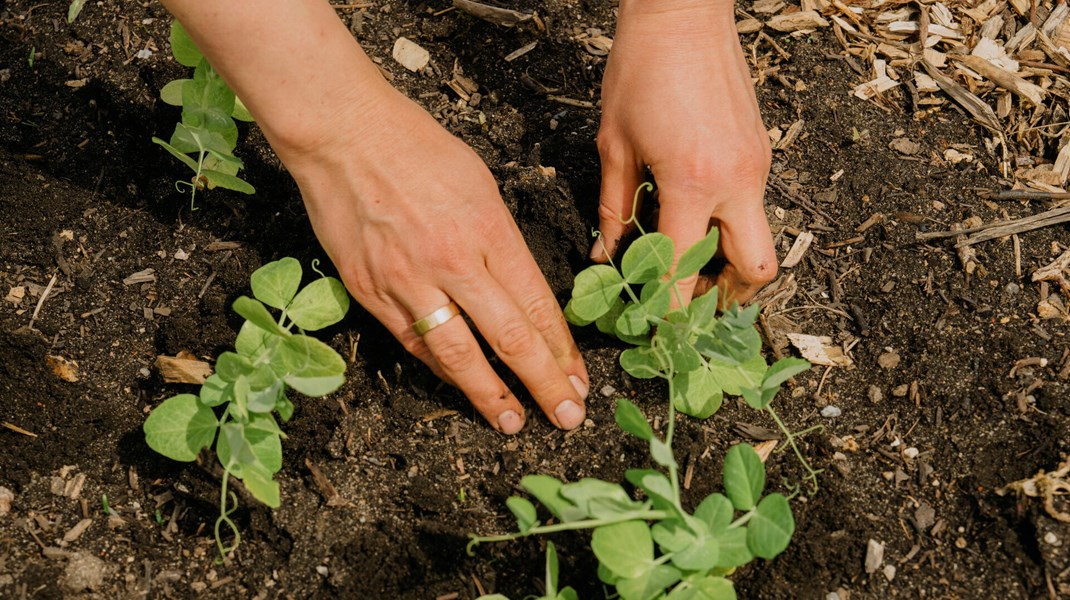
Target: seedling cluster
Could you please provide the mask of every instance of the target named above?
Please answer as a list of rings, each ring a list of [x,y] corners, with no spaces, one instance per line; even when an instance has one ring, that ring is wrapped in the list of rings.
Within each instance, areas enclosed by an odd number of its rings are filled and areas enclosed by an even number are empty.
[[[617,401],[616,422],[625,431],[647,443],[652,460],[660,469],[629,469],[624,477],[646,497],[636,501],[621,485],[587,477],[571,484],[542,474],[522,477],[521,487],[548,510],[554,522],[543,525],[534,504],[524,497],[511,497],[506,503],[517,520],[518,532],[493,536],[473,536],[469,546],[567,530],[593,529],[591,548],[599,562],[598,577],[614,587],[623,600],[736,598],[727,574],[756,558],[772,559],[787,547],[795,526],[787,497],[778,493],[765,494],[765,464],[749,444],[736,444],[726,454],[723,473],[724,493],[710,494],[689,514],[681,502],[679,471],[672,447],[676,411],[698,418],[709,418],[721,405],[725,394],[742,396],[748,405],[771,414],[809,473],[807,478],[816,490],[816,474],[794,444],[797,434],[788,431],[769,405],[784,382],[809,368],[809,362],[794,358],[781,359],[769,367],[760,353],[761,339],[754,327],[759,308],[733,305],[718,316],[718,294],[716,289],[686,305],[670,310],[679,280],[693,276],[714,256],[719,238],[716,228],[681,256],[672,275],[673,241],[661,233],[644,233],[640,237],[625,251],[619,270],[613,265],[594,265],[577,274],[571,300],[565,308],[566,317],[577,326],[591,324],[633,346],[622,353],[619,361],[626,372],[638,378],[661,378],[667,381],[669,402],[664,438],[658,437],[639,408],[624,398]]]
[[[285,437],[275,418],[276,412],[283,422],[290,420],[295,408],[286,393],[289,387],[307,396],[319,397],[333,392],[344,383],[345,362],[331,347],[303,332],[320,330],[341,320],[349,308],[349,298],[343,284],[335,278],[323,276],[299,290],[302,274],[300,263],[289,257],[260,267],[252,274],[250,283],[255,299],[241,295],[233,304],[234,311],[246,319],[235,340],[235,351],[222,353],[216,361],[215,373],[206,379],[198,394],[179,394],[164,401],[152,411],[143,426],[147,444],[157,452],[176,461],[192,462],[203,449],[213,446],[223,469],[219,517],[214,529],[221,556],[225,556],[240,544],[240,534],[229,516],[237,507],[236,495],[227,491],[228,477],[237,477],[255,498],[273,508],[280,506],[279,484],[272,478],[282,467],[281,440]],[[230,546],[223,546],[220,526],[227,525],[235,539]],[[282,311],[277,319],[269,312],[268,307]]]
[[[194,68],[193,78],[173,80],[161,88],[161,99],[168,104],[182,107],[182,118],[168,142],[153,136],[152,141],[161,146],[194,172],[190,181],[178,181],[175,186],[189,188],[192,208],[197,191],[219,187],[247,194],[255,193],[254,187],[236,175],[244,165],[233,153],[237,143],[238,131],[235,120],[252,121],[252,117],[244,105],[202,55],[178,20],[172,22],[170,41],[173,55],[180,64]]]

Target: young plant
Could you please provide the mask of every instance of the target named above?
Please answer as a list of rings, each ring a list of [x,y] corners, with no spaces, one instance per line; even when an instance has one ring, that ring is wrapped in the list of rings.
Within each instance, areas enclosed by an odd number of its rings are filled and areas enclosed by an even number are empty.
[[[156,137],[151,140],[161,146],[193,171],[192,180],[176,182],[176,187],[189,187],[192,209],[197,191],[219,187],[248,194],[256,193],[253,186],[238,177],[237,173],[244,165],[233,153],[237,143],[238,131],[235,120],[252,121],[252,117],[244,105],[205,59],[177,19],[171,25],[170,42],[173,55],[180,64],[195,68],[192,79],[172,80],[161,89],[161,99],[168,104],[182,107],[182,118],[168,142]]]
[[[577,276],[571,299],[564,312],[573,324],[591,324],[633,346],[621,354],[620,364],[633,377],[666,379],[669,399],[664,439],[657,437],[638,406],[619,398],[615,415],[619,427],[647,443],[652,460],[660,469],[629,469],[625,478],[646,497],[635,501],[621,485],[587,477],[571,484],[542,474],[522,477],[520,486],[548,510],[556,522],[542,525],[534,504],[523,497],[511,497],[506,504],[517,519],[519,532],[494,536],[472,536],[469,551],[474,545],[566,530],[593,529],[591,548],[599,562],[598,578],[614,587],[623,600],[735,599],[734,587],[726,575],[755,558],[772,559],[787,547],[795,525],[787,497],[775,492],[762,496],[765,485],[765,465],[750,444],[736,444],[726,455],[723,473],[725,494],[711,493],[689,514],[681,502],[678,466],[672,448],[676,411],[706,419],[720,407],[724,394],[740,395],[754,408],[771,412],[816,484],[816,476],[795,445],[794,438],[768,405],[785,381],[810,367],[807,361],[788,357],[768,366],[760,354],[761,340],[754,327],[759,307],[730,307],[719,316],[717,290],[671,311],[672,294],[680,294],[675,283],[698,272],[714,255],[718,241],[716,229],[682,255],[673,274],[669,274],[674,254],[672,240],[663,234],[642,232],[640,237],[625,251],[619,271],[613,264],[590,266]]]
[[[234,311],[246,319],[235,340],[235,352],[226,352],[217,357],[215,373],[206,379],[198,395],[182,394],[167,399],[152,411],[143,426],[147,444],[160,454],[177,461],[192,462],[203,449],[213,446],[223,469],[219,516],[214,527],[217,545],[223,557],[238,547],[241,535],[229,516],[237,507],[237,496],[227,490],[229,476],[237,477],[256,499],[273,508],[280,506],[280,489],[273,476],[282,466],[281,440],[285,437],[274,416],[274,412],[285,422],[291,418],[294,408],[286,393],[290,387],[307,396],[318,397],[331,393],[344,384],[345,361],[331,347],[303,332],[320,330],[341,320],[349,308],[349,298],[343,284],[335,278],[323,276],[299,290],[302,274],[300,262],[290,257],[262,266],[252,274],[250,282],[255,299],[241,296],[233,304]],[[230,546],[223,545],[220,528],[225,523],[235,538]],[[266,307],[278,309],[282,312],[276,320]]]
[[[547,542],[545,576],[545,593],[541,596],[532,596],[527,600],[579,600],[578,596],[574,589],[568,586],[558,590],[558,561],[555,545],[551,542]],[[506,596],[499,594],[482,595],[478,600],[509,600]]]

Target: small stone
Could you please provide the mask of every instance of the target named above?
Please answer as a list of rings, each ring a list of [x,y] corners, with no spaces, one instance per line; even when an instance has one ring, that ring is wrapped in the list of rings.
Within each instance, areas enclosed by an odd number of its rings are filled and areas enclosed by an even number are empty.
[[[1012,296],[1017,295],[1021,289],[1019,285],[1013,282],[1007,284],[1005,288],[1005,293]]]
[[[11,511],[11,507],[15,497],[14,493],[6,487],[0,486],[0,516],[4,516]]]
[[[867,541],[867,549],[865,559],[865,570],[867,574],[871,574],[877,571],[883,562],[884,552],[884,545],[872,539]]]
[[[141,50],[136,54],[136,58],[141,59],[147,59],[153,57],[153,52],[147,48]]]
[[[965,549],[968,544],[965,538],[960,536],[955,541],[955,546],[960,549]]]
[[[182,249],[180,249],[175,252],[174,257],[177,260],[183,261],[188,260],[189,256],[187,252]]]
[[[600,390],[601,395],[608,398],[609,397],[616,393],[616,389],[610,385],[604,385]]]
[[[907,384],[903,384],[893,388],[892,395],[895,397],[904,397],[908,394],[909,388]]]
[[[323,565],[317,565],[315,568],[317,572],[318,573],[322,576],[327,576],[329,571],[327,567]]]
[[[886,565],[883,570],[883,573],[886,579],[890,582],[895,578],[897,570],[894,565]]]
[[[202,581],[191,582],[190,586],[193,591],[197,593],[203,592],[207,587],[207,583]]]
[[[393,59],[410,71],[417,72],[427,66],[430,61],[430,56],[429,52],[414,42],[404,37],[399,37],[395,42],[392,53]]]
[[[842,410],[838,407],[834,405],[828,405],[821,409],[820,415],[826,418],[835,418],[841,416]]]
[[[918,456],[920,452],[917,448],[913,447],[909,447],[902,450],[903,457],[909,460],[912,460]]]
[[[107,565],[100,559],[86,552],[73,552],[68,555],[68,563],[63,574],[63,585],[71,592],[78,593],[88,590],[96,590],[103,585],[107,571]]]
[[[883,399],[883,393],[879,386],[874,385],[870,385],[867,390],[867,395],[870,401],[874,403],[880,403]]]
[[[916,528],[921,532],[927,531],[929,529],[935,524],[935,510],[925,502],[922,502],[915,511],[914,516]]]
[[[1054,546],[1058,546],[1059,542],[1058,538],[1054,532],[1048,531],[1044,536],[1044,542],[1050,545]]]
[[[878,357],[878,364],[881,368],[890,369],[897,367],[900,362],[900,357],[898,353],[893,350],[891,350],[882,354]]]

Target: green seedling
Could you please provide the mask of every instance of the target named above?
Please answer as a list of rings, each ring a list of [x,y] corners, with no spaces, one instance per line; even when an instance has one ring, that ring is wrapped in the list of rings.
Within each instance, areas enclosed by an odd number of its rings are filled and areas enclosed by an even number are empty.
[[[69,6],[67,18],[68,25],[69,24],[73,23],[82,10],[87,0],[72,0]]]
[[[621,485],[591,478],[569,483],[544,475],[527,475],[519,485],[548,510],[555,522],[543,525],[534,504],[524,497],[511,497],[506,503],[517,520],[518,532],[493,536],[473,536],[469,546],[567,530],[593,529],[591,548],[600,564],[598,575],[603,582],[614,586],[623,600],[736,598],[732,583],[724,576],[755,558],[772,559],[787,547],[795,526],[787,496],[777,493],[764,494],[765,466],[750,444],[736,444],[726,455],[723,474],[724,493],[710,494],[689,514],[681,502],[678,465],[672,447],[677,411],[698,418],[707,418],[720,408],[724,395],[741,395],[749,406],[771,413],[803,464],[816,491],[816,471],[811,468],[795,444],[795,437],[768,406],[786,380],[810,368],[807,361],[788,357],[768,366],[760,353],[761,339],[754,327],[759,307],[734,304],[718,316],[719,297],[716,289],[684,306],[676,283],[695,274],[713,257],[719,240],[716,228],[681,256],[672,275],[673,241],[661,233],[645,233],[636,221],[642,235],[626,251],[619,265],[595,265],[578,274],[565,315],[575,325],[591,324],[633,346],[622,353],[619,364],[634,378],[663,378],[669,387],[665,438],[658,437],[639,408],[624,398],[617,401],[616,421],[623,430],[647,443],[652,460],[660,469],[629,469],[625,479],[646,497],[635,501]],[[680,307],[670,310],[674,294]]]
[[[173,55],[180,64],[195,68],[192,79],[172,80],[161,89],[161,98],[165,103],[182,107],[182,118],[168,142],[153,136],[152,141],[162,147],[193,171],[192,180],[175,182],[178,189],[189,188],[192,209],[197,191],[204,189],[223,188],[247,194],[255,193],[254,187],[236,175],[245,166],[233,153],[237,143],[238,131],[235,120],[252,121],[252,117],[246,108],[203,56],[180,23],[174,20],[171,27],[170,40]]]
[[[102,512],[107,515],[111,515],[112,513],[107,496],[106,494],[102,494]]]
[[[256,499],[273,508],[280,506],[280,487],[273,477],[282,467],[281,440],[285,438],[274,415],[288,422],[295,408],[286,393],[289,387],[311,398],[327,395],[344,384],[345,361],[335,350],[304,332],[320,330],[341,320],[349,308],[349,298],[342,282],[332,277],[322,276],[299,290],[303,272],[298,261],[290,257],[260,267],[251,276],[252,299],[243,295],[234,302],[233,309],[246,320],[235,339],[235,351],[222,353],[216,361],[215,373],[206,379],[198,394],[181,394],[167,399],[152,411],[143,427],[147,444],[158,453],[178,461],[192,462],[203,449],[213,446],[223,469],[219,515],[214,528],[219,553],[224,558],[240,544],[240,532],[229,517],[237,508],[237,496],[227,490],[229,477],[236,477]],[[225,524],[235,538],[230,546],[224,546],[220,529]],[[282,311],[275,319],[268,307]]]
[[[547,542],[545,576],[545,593],[539,597],[531,596],[527,600],[579,600],[578,595],[573,588],[566,586],[558,591],[559,571],[556,549],[552,542]],[[506,596],[499,594],[482,595],[478,600],[509,600]]]

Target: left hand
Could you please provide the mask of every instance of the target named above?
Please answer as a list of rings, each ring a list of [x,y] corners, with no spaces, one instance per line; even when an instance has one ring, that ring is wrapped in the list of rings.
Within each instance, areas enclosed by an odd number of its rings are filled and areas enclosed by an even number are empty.
[[[764,188],[770,164],[770,148],[734,23],[732,4],[723,0],[660,0],[622,0],[616,36],[603,79],[602,96],[603,115],[597,141],[603,169],[599,211],[602,240],[595,242],[590,258],[602,263],[612,256],[627,228],[622,222],[631,216],[634,191],[643,180],[645,165],[649,165],[659,188],[659,231],[674,239],[676,258],[706,235],[711,224],[720,227],[720,253],[728,263],[717,278],[723,305],[745,301],[776,276],[777,261],[763,204]],[[714,282],[700,281],[698,275],[680,281],[679,290],[684,303],[708,289]]]

